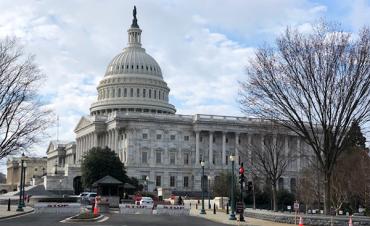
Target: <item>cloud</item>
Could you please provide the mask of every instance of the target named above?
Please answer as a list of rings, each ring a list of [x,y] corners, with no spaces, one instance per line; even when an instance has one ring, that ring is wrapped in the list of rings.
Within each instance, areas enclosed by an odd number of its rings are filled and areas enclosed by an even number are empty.
[[[40,89],[40,94],[60,118],[60,139],[73,140],[75,136],[73,130],[81,116],[89,113],[90,104],[96,99],[96,86],[103,76],[109,61],[125,47],[127,42],[126,31],[132,20],[132,6],[136,3],[138,10],[138,22],[143,31],[142,37],[143,46],[160,64],[166,81],[171,89],[170,98],[175,103],[179,114],[192,114],[196,113],[230,115],[241,115],[236,99],[238,90],[237,81],[245,79],[245,66],[254,49],[265,41],[272,41],[280,31],[288,25],[297,26],[304,30],[308,29],[311,23],[326,13],[328,7],[304,0],[283,0],[278,3],[274,0],[254,1],[224,1],[218,0],[194,1],[151,1],[147,0],[137,1],[65,1],[35,1],[3,0],[0,4],[0,38],[9,35],[18,37],[22,40],[27,52],[36,54],[38,63],[47,77],[46,81]],[[35,153],[44,154],[47,146],[46,141]],[[56,128],[50,128],[51,138],[56,139]]]

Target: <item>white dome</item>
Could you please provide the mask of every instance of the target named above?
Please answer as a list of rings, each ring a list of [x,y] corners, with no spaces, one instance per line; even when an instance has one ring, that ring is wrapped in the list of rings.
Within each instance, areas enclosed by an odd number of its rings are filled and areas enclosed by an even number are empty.
[[[115,56],[108,66],[104,77],[100,82],[97,88],[98,92],[98,96],[97,101],[92,104],[90,109],[91,115],[104,115],[113,111],[130,112],[144,112],[160,114],[174,114],[176,111],[175,107],[169,103],[169,94],[170,90],[163,79],[160,67],[153,57],[146,53],[144,48],[141,47],[141,32],[135,16],[133,22],[128,31],[128,47],[124,48],[122,52]]]
[[[105,76],[117,74],[144,74],[156,76],[162,78],[162,75],[160,67],[153,57],[146,53],[144,48],[138,47],[127,47],[121,53],[114,57],[112,61],[109,64]]]

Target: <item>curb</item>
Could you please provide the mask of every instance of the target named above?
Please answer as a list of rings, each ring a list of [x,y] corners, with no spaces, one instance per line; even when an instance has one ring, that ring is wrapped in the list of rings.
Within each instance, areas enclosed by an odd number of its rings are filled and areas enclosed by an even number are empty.
[[[1,217],[0,216],[0,221],[15,217],[20,216],[31,213],[32,212],[34,212],[34,209],[28,211],[17,213],[17,214]]]
[[[101,215],[95,218],[83,219],[73,219],[71,218],[75,216],[70,217],[67,218],[59,222],[64,223],[71,223],[86,222],[95,222],[105,217],[105,215],[101,214]],[[78,215],[74,215],[76,216]]]

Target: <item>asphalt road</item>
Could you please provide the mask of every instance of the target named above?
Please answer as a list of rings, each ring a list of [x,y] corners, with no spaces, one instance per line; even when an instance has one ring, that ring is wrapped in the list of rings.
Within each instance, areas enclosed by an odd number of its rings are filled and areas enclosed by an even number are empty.
[[[60,221],[70,216],[71,215],[51,214],[36,214],[32,213],[11,219],[0,220],[0,226],[56,226],[61,225],[65,226],[69,225],[78,226],[85,226],[89,225],[100,226],[156,226],[225,226],[225,225],[209,221],[201,218],[188,216],[176,216],[142,215],[134,215],[110,214],[105,215],[110,217],[109,219],[103,222],[92,222],[70,223],[61,223]]]

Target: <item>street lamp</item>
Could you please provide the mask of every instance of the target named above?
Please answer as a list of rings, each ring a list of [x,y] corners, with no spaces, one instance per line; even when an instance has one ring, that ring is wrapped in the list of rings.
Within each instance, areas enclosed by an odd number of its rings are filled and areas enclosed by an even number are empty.
[[[147,177],[145,179],[146,191],[149,192],[149,188],[148,190],[149,187],[149,183],[148,185],[149,181],[149,176],[145,176]]]
[[[206,214],[204,207],[204,166],[205,164],[203,160],[201,161],[202,173],[201,184],[202,194],[201,192],[202,196],[202,208],[200,212],[200,214]]]
[[[23,205],[24,200],[23,193],[23,188],[24,184],[23,186],[24,169],[24,155],[25,157],[24,153],[22,153],[21,162],[21,173],[20,177],[19,194],[19,199],[18,206],[16,211],[22,212],[24,211],[23,209],[24,203]]]
[[[211,189],[211,181],[212,177],[210,176],[208,176],[208,208],[211,209],[210,195]]]
[[[231,155],[230,158],[232,168],[231,169],[231,175],[232,173],[231,182],[231,212],[229,218],[229,220],[236,220],[235,213],[235,202],[234,191],[235,187],[234,185],[235,181],[234,176],[234,168],[235,156]]]

